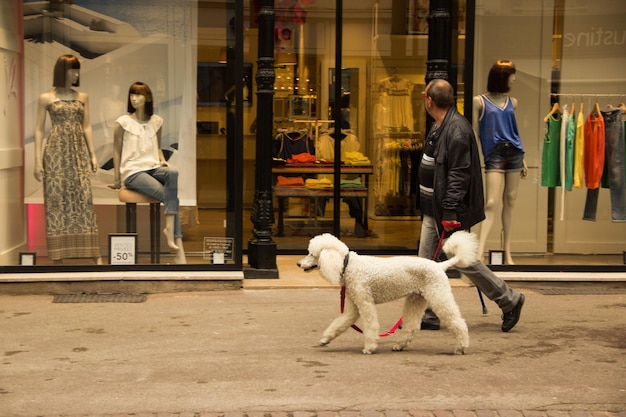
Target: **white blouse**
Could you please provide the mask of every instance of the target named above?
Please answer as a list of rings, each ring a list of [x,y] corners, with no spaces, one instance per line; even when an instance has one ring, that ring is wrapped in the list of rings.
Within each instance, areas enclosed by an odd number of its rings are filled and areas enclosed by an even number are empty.
[[[157,134],[163,123],[163,119],[157,115],[152,115],[150,119],[145,123],[141,123],[134,119],[129,115],[122,115],[116,121],[124,130],[120,170],[121,177],[122,181],[135,173],[156,168],[160,165]]]

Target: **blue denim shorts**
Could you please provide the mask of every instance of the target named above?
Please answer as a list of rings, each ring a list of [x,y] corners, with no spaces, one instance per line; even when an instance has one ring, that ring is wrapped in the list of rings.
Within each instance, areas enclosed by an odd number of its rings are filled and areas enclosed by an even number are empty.
[[[512,172],[521,170],[523,166],[524,153],[510,143],[498,143],[491,153],[489,159],[485,163],[485,172]]]

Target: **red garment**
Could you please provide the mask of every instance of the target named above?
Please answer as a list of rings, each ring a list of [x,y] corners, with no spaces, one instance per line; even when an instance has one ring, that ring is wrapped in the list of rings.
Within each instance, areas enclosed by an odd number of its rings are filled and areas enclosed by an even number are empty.
[[[290,177],[280,176],[281,175],[277,176],[277,180],[276,187],[304,188],[305,184],[305,183],[302,177],[298,176],[299,177]]]
[[[594,111],[587,116],[584,128],[584,160],[585,182],[588,189],[595,189],[599,188],[604,166],[605,150],[605,130],[603,117],[599,111]]]
[[[313,163],[316,161],[316,156],[308,153],[299,153],[301,154],[297,154],[291,155],[293,156],[286,161],[291,164]]]

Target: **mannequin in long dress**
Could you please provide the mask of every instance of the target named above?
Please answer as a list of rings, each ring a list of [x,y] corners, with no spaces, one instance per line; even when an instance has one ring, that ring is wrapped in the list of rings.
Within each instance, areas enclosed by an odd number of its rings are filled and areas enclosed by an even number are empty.
[[[511,85],[515,80],[515,65],[510,61],[499,60],[493,65],[489,73],[488,80],[487,93],[473,97],[473,126],[482,151],[486,178],[485,184],[486,190],[485,214],[486,218],[481,224],[479,254],[483,254],[488,236],[492,228],[496,214],[495,211],[501,198],[503,207],[501,219],[503,231],[504,260],[506,264],[514,264],[511,253],[511,230],[513,218],[512,214],[517,196],[520,180],[527,177],[527,168],[524,158],[524,149],[519,136],[515,114],[517,100],[507,94],[510,90]]]
[[[35,153],[34,175],[37,181],[43,181],[44,205],[48,256],[56,265],[68,258],[92,258],[97,265],[102,263],[99,246],[99,237],[89,176],[94,174],[98,169],[89,114],[89,99],[87,93],[75,91],[72,87],[79,86],[80,63],[74,55],[61,55],[54,66],[53,88],[38,97],[37,114],[34,136],[35,142]],[[46,114],[50,114],[51,128],[44,145]]]
[[[164,203],[166,227],[163,231],[169,247],[176,253],[175,258],[175,264],[186,264],[186,258],[183,245],[179,213],[178,186],[178,171],[169,165],[164,156],[161,145],[161,134],[163,119],[159,116],[153,113],[153,95],[148,85],[141,82],[134,82],[129,89],[127,109],[128,114],[120,116],[116,121],[114,131],[114,148],[113,152],[114,172],[114,184],[109,188],[120,189],[123,183],[126,188],[145,194]]]

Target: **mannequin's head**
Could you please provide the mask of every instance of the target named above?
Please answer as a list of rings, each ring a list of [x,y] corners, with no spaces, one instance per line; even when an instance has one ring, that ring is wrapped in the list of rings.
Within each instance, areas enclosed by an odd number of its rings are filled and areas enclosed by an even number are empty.
[[[71,55],[63,55],[58,58],[54,68],[53,79],[53,87],[65,87],[68,77],[68,71],[73,70],[80,71],[80,62],[75,56]],[[79,76],[76,80],[72,82],[72,86],[79,86],[80,82]]]
[[[510,78],[516,71],[515,66],[512,61],[506,60],[498,60],[491,68],[488,76],[487,91],[494,93],[507,93],[510,89]]]
[[[141,95],[145,97],[145,112],[148,117],[153,116],[153,96],[151,90],[147,84],[138,81],[138,82],[133,83],[130,87],[128,95],[127,109],[128,113],[132,114],[136,111],[131,102],[131,95]]]

